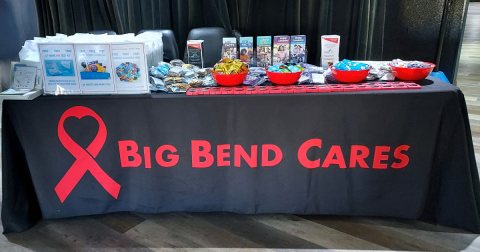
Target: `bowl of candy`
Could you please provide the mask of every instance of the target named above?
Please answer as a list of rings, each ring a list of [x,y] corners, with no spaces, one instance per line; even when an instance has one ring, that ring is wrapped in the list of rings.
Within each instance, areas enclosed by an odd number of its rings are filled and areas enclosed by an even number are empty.
[[[267,76],[270,81],[275,84],[284,85],[290,85],[295,83],[299,80],[304,69],[298,65],[286,65],[282,64],[280,65],[276,65],[268,67],[266,71]]]
[[[212,75],[215,80],[219,85],[226,86],[234,86],[242,84],[246,77],[249,71],[248,65],[238,60],[233,60],[226,58],[228,59],[222,59],[220,62],[216,63],[212,71]]]
[[[336,80],[346,83],[351,83],[360,82],[364,80],[368,75],[372,67],[366,63],[356,62],[344,59],[345,60],[337,62],[331,66],[332,75],[334,76]]]
[[[425,79],[433,70],[435,68],[435,64],[426,62],[416,61],[404,61],[397,59],[392,61],[389,65],[392,69],[392,74],[398,79],[408,81],[413,81]]]

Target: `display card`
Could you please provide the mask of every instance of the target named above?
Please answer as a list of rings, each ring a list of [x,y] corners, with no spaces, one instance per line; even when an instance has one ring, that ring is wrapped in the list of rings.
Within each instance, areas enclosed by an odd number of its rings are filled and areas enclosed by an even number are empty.
[[[81,93],[81,88],[78,81],[75,61],[74,44],[39,44],[40,59],[42,63],[42,68],[44,83],[44,93]]]
[[[113,80],[110,46],[109,44],[75,44],[76,64],[77,69],[82,91],[84,93],[114,93],[116,90]]]
[[[130,43],[126,44],[111,44],[112,66],[114,71],[113,78],[118,92],[145,92],[149,91],[148,86],[148,75],[144,47],[144,43]]]

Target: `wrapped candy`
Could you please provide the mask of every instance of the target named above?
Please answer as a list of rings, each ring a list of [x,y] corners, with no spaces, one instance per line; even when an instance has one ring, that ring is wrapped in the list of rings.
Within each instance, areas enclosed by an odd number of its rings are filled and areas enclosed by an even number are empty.
[[[266,81],[264,77],[262,76],[251,74],[249,74],[243,82],[244,85],[251,86],[257,86],[265,82]]]
[[[186,70],[181,67],[176,66],[176,67],[171,68],[169,72],[168,70],[167,76],[170,77],[180,77],[184,76],[185,72],[185,71]]]
[[[181,60],[177,59],[173,60],[171,60],[170,63],[171,64],[174,66],[182,67],[185,63]]]
[[[158,78],[164,78],[172,67],[174,67],[170,64],[165,62],[161,62],[155,67],[151,67],[149,73],[150,71],[150,75],[155,77]]]
[[[177,84],[167,85],[167,89],[169,93],[182,93],[187,91],[190,86],[189,84],[183,83],[175,83]]]
[[[395,59],[394,61],[393,59],[391,65],[396,67],[407,68],[428,68],[433,66],[431,64],[419,61],[404,61],[400,59]]]
[[[341,70],[353,71],[364,70],[371,68],[372,67],[368,64],[360,62],[356,62],[345,59],[342,61],[336,62],[333,66],[334,69]]]
[[[300,66],[292,64],[287,65],[283,64],[279,65],[270,66],[267,71],[274,72],[287,73],[291,73],[300,72],[304,70],[304,68]]]
[[[244,73],[248,71],[248,64],[242,62],[238,60],[232,60],[228,58],[225,58],[214,65],[213,71],[218,74],[239,74]]]

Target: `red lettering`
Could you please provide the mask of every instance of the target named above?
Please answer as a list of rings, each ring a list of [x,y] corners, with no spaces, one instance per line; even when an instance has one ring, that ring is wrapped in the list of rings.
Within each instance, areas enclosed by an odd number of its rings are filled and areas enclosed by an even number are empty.
[[[205,168],[209,167],[213,164],[214,160],[213,156],[210,152],[211,148],[211,144],[207,141],[201,140],[193,140],[191,141],[192,161],[192,167],[195,168]],[[201,160],[200,162],[200,157],[204,157],[206,160],[202,162]],[[200,147],[202,147],[202,150],[200,150]]]
[[[144,147],[144,154],[145,164],[145,168],[151,168],[151,162],[150,151],[150,147]]]
[[[170,167],[175,166],[178,162],[180,157],[176,154],[167,154],[167,157],[168,161],[163,160],[163,154],[166,150],[172,153],[176,153],[178,151],[177,150],[174,146],[170,145],[163,145],[158,148],[155,155],[156,160],[159,165],[163,167]]]
[[[241,145],[235,145],[234,148],[234,164],[237,168],[241,166],[241,159],[239,158],[243,158],[246,163],[252,168],[256,168],[257,166],[257,145],[252,145],[251,148],[251,156],[248,156],[248,155]]]
[[[368,157],[369,153],[369,149],[365,146],[359,145],[352,145],[351,150],[349,166],[349,168],[355,168],[357,163],[359,164],[361,168],[369,168],[364,159]]]
[[[313,161],[308,159],[307,155],[307,151],[312,147],[316,147],[321,148],[322,144],[322,140],[320,139],[310,139],[301,145],[298,151],[298,159],[301,165],[302,165],[306,168],[310,169],[317,168],[320,166],[320,159],[313,160]]]
[[[328,168],[331,164],[335,164],[340,166],[338,167],[344,169],[346,168],[346,165],[344,157],[340,146],[336,145],[333,145],[330,150],[326,157],[324,162],[321,167],[324,168]],[[338,158],[334,159],[335,155]]]
[[[388,146],[376,146],[375,149],[374,156],[374,160],[372,168],[375,169],[387,169],[387,164],[380,162],[388,160],[388,154],[383,154],[384,152],[388,152],[390,151],[390,147]]]
[[[281,150],[278,146],[271,144],[264,144],[266,145],[262,145],[262,166],[265,167],[273,166],[278,165],[281,161],[283,157],[283,154]],[[268,160],[268,154],[271,149],[275,154],[275,158],[272,160]]]
[[[404,151],[406,152],[410,147],[409,145],[401,145],[395,149],[394,153],[394,157],[399,160],[401,161],[399,162],[394,162],[391,167],[391,168],[398,169],[404,168],[409,162],[409,157],[405,154],[401,152]]]
[[[230,150],[230,146],[229,144],[225,144],[223,145],[218,145],[217,148],[217,165],[218,167],[223,166],[230,166],[230,161],[224,159],[230,157],[230,153],[229,152],[225,152],[225,150]]]
[[[118,141],[120,157],[121,165],[121,167],[137,167],[141,165],[142,161],[141,156],[137,153],[138,151],[138,147],[137,143],[132,140],[126,140],[122,141]],[[133,157],[132,161],[129,160],[129,157]]]

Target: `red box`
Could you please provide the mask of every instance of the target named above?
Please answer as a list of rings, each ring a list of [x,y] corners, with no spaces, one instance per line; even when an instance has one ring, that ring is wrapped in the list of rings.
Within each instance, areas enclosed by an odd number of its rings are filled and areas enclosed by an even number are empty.
[[[294,89],[294,93],[306,93],[307,91],[305,87],[303,86],[294,86],[293,91]]]
[[[356,91],[366,91],[373,90],[367,85],[357,85],[356,87]]]
[[[343,86],[339,84],[328,84],[330,85],[326,85],[330,88],[331,92],[343,92]]]
[[[396,88],[391,84],[392,83],[387,82],[385,83],[378,83],[382,88],[382,90],[392,90]]]
[[[234,94],[234,89],[230,87],[222,87],[222,94],[225,95]]]
[[[315,86],[307,86],[309,87],[305,87],[307,93],[318,93],[318,88]]]
[[[267,86],[260,86],[259,88],[258,86],[257,93],[260,94],[269,94],[270,92],[269,87]]]
[[[221,95],[222,93],[222,91],[220,87],[214,87],[210,89],[210,93],[208,94],[213,95]]]
[[[408,88],[409,89],[420,89],[422,88],[421,85],[419,85],[415,83],[405,83],[405,84]]]
[[[395,82],[395,83],[390,84],[396,89],[408,89],[407,85],[404,84],[400,82],[400,83]]]
[[[381,90],[383,89],[381,85],[377,83],[366,83],[366,86],[371,90]]]
[[[197,88],[189,88],[186,93],[187,96],[194,96],[198,95],[198,91]]]
[[[284,93],[294,93],[294,90],[292,85],[290,85],[282,87],[281,92]]]
[[[244,87],[235,87],[234,90],[234,94],[245,94],[246,92],[246,88]]]
[[[356,87],[353,85],[343,85],[343,91],[347,92],[352,91],[356,91]]]
[[[331,89],[327,86],[329,85],[316,85],[318,92],[331,92]]]
[[[246,89],[246,94],[257,94],[257,89],[253,87],[250,87]]]
[[[203,87],[205,88],[201,88],[197,91],[198,95],[209,95],[210,91],[210,88],[208,87]]]
[[[281,87],[273,86],[271,87],[270,88],[270,94],[278,94],[282,92]]]

